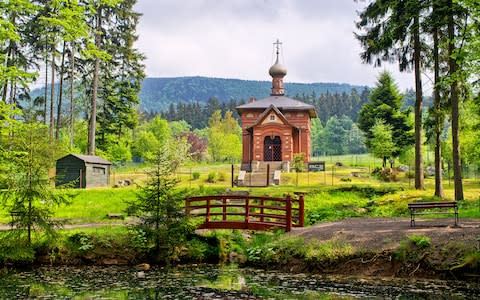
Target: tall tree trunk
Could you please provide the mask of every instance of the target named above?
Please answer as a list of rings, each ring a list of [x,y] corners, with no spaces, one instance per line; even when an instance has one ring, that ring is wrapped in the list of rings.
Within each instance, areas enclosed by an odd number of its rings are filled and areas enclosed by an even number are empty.
[[[49,122],[50,126],[49,129],[50,141],[53,141],[54,125],[55,125],[54,120],[54,112],[55,92],[55,85],[54,87],[55,81],[55,48],[56,47],[52,46],[52,50],[51,57],[52,61],[51,62],[51,88],[50,109],[50,118]]]
[[[62,55],[60,71],[59,95],[58,97],[57,116],[56,123],[55,138],[57,141],[59,137],[59,133],[61,125],[62,104],[63,90],[63,83],[64,71],[65,55],[66,47],[66,43],[64,40],[63,44]]]
[[[46,40],[45,45],[45,78],[44,97],[44,107],[43,114],[44,124],[47,125],[47,109],[48,89],[48,44]]]
[[[11,104],[16,105],[16,100],[17,86],[15,81],[11,82],[10,93],[10,102]]]
[[[419,16],[417,14],[414,18],[414,51],[415,85],[416,92],[415,113],[415,189],[425,189],[424,182],[423,160],[422,153],[422,100],[423,96],[422,92],[421,71],[421,52],[419,20]]]
[[[15,42],[12,40],[10,40],[8,47],[6,58],[5,66],[8,68],[13,66],[13,60],[15,48]],[[7,96],[9,79],[6,79],[3,87],[2,98],[2,100],[5,104],[7,101]],[[10,17],[10,21],[15,27],[16,21],[16,16],[14,12]],[[13,85],[13,81],[10,81],[10,84]]]
[[[71,46],[70,57],[71,68],[70,73],[70,117],[69,121],[70,125],[70,146],[72,149],[74,142],[74,90],[75,60],[75,55],[74,53],[75,49],[75,45],[74,46],[73,42]]]
[[[440,123],[444,120],[441,116],[441,109],[440,86],[440,78],[439,73],[440,69],[439,60],[438,37],[438,28],[435,28],[433,34],[433,48],[434,70],[434,104],[435,126],[435,196],[440,198],[444,198],[444,195],[442,181],[442,165],[441,142],[441,132],[443,125]]]
[[[450,12],[448,18],[448,34],[449,42],[448,46],[449,64],[449,74],[451,77],[450,93],[451,99],[451,114],[452,140],[453,164],[454,180],[455,200],[464,200],[461,168],[460,143],[459,128],[459,107],[458,84],[458,80],[456,77],[456,73],[458,68],[456,60],[453,56],[454,52],[455,35],[453,9],[452,1],[450,0],[449,3]]]
[[[8,81],[9,83],[8,79],[6,79],[3,86],[2,91],[2,101],[7,104]],[[10,42],[7,53],[5,65],[7,68],[11,66],[11,61],[12,61],[11,57],[12,53],[12,47]]]
[[[96,57],[93,77],[92,88],[91,109],[89,125],[88,140],[88,154],[94,156],[95,152],[96,118],[96,105],[99,76],[100,61],[99,57]],[[97,48],[100,49],[101,39],[100,33],[101,25],[101,8],[98,8],[96,16],[96,24],[95,43]]]

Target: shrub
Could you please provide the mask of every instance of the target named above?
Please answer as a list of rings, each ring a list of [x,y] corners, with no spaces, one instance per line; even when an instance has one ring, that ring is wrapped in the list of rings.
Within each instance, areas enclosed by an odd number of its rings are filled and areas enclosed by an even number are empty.
[[[207,177],[207,180],[206,181],[210,183],[215,183],[216,181],[216,173],[214,172],[210,172]]]
[[[405,177],[409,179],[414,179],[415,177],[415,172],[413,171],[409,171],[405,172]]]
[[[401,261],[405,262],[414,263],[418,263],[424,256],[423,251],[418,251],[426,248],[430,246],[430,238],[425,236],[411,235],[405,240],[402,240],[398,249],[394,253],[396,258]]]
[[[222,182],[223,182],[225,181],[227,176],[226,177],[226,173],[222,172],[219,172],[218,175],[218,180]]]
[[[91,237],[87,234],[83,232],[78,232],[68,237],[67,241],[77,250],[81,252],[86,252],[94,248],[94,245],[92,241],[91,242]]]
[[[35,251],[31,244],[27,244],[25,237],[21,235],[15,234],[11,231],[7,232],[0,232],[0,264],[4,263],[29,264],[33,262],[35,258]]]
[[[421,249],[422,249],[426,248],[430,246],[431,240],[429,237],[425,236],[413,235],[409,235],[408,238],[415,246]]]
[[[380,180],[382,180],[386,182],[392,182],[397,181],[397,178],[395,169],[385,168],[376,167],[372,172],[372,175]]]
[[[192,179],[194,180],[198,180],[200,177],[200,173],[198,172],[193,172],[192,175]]]

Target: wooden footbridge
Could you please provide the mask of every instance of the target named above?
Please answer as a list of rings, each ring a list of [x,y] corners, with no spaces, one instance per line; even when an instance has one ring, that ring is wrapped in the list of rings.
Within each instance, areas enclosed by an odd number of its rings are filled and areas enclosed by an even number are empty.
[[[192,218],[200,218],[204,220],[198,227],[200,229],[235,229],[266,230],[274,228],[281,228],[288,232],[294,227],[304,227],[304,197],[301,193],[297,198],[292,198],[289,194],[284,198],[280,198],[256,196],[222,195],[193,197],[185,199],[185,207],[186,215]]]

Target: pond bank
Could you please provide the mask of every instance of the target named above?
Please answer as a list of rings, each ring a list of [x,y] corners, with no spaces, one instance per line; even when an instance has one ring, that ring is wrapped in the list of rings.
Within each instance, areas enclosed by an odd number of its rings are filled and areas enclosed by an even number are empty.
[[[480,276],[480,219],[461,219],[458,227],[453,226],[453,219],[417,219],[417,227],[411,229],[409,218],[351,218],[335,222],[327,222],[303,228],[297,228],[286,234],[280,232],[212,231],[199,231],[172,254],[171,264],[219,263],[224,264],[232,263],[247,267],[251,266],[271,270],[277,270],[291,273],[304,272],[312,274],[323,274],[410,278],[458,279],[468,281],[477,281]],[[115,265],[135,265],[146,262],[152,265],[167,263],[163,258],[146,252],[140,236],[123,227],[115,225],[104,229],[90,228],[78,228],[74,230],[66,230],[62,233],[63,238],[53,244],[43,243],[35,246],[35,261],[37,265],[79,266],[84,265],[110,266]],[[9,268],[15,264],[7,261],[5,265]]]

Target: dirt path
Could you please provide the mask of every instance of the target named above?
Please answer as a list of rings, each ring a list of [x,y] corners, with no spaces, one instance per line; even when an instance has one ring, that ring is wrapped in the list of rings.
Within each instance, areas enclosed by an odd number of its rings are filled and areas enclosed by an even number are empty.
[[[437,219],[425,219],[417,218],[416,223],[416,227],[410,227],[410,218],[351,218],[340,221],[323,223],[308,227],[294,229],[290,234],[294,236],[298,236],[303,237],[307,240],[317,240],[321,241],[335,239],[349,242],[353,247],[383,250],[396,248],[400,242],[410,235],[415,235],[430,236],[432,243],[442,243],[450,241],[454,241],[468,243],[480,243],[480,219],[460,219],[459,226],[455,227],[453,218]]]
[[[66,224],[61,227],[63,229],[68,229],[87,228],[93,228],[107,226],[123,226],[127,224],[125,223],[83,223],[81,224]],[[0,231],[10,230],[11,226],[7,224],[0,224]]]

